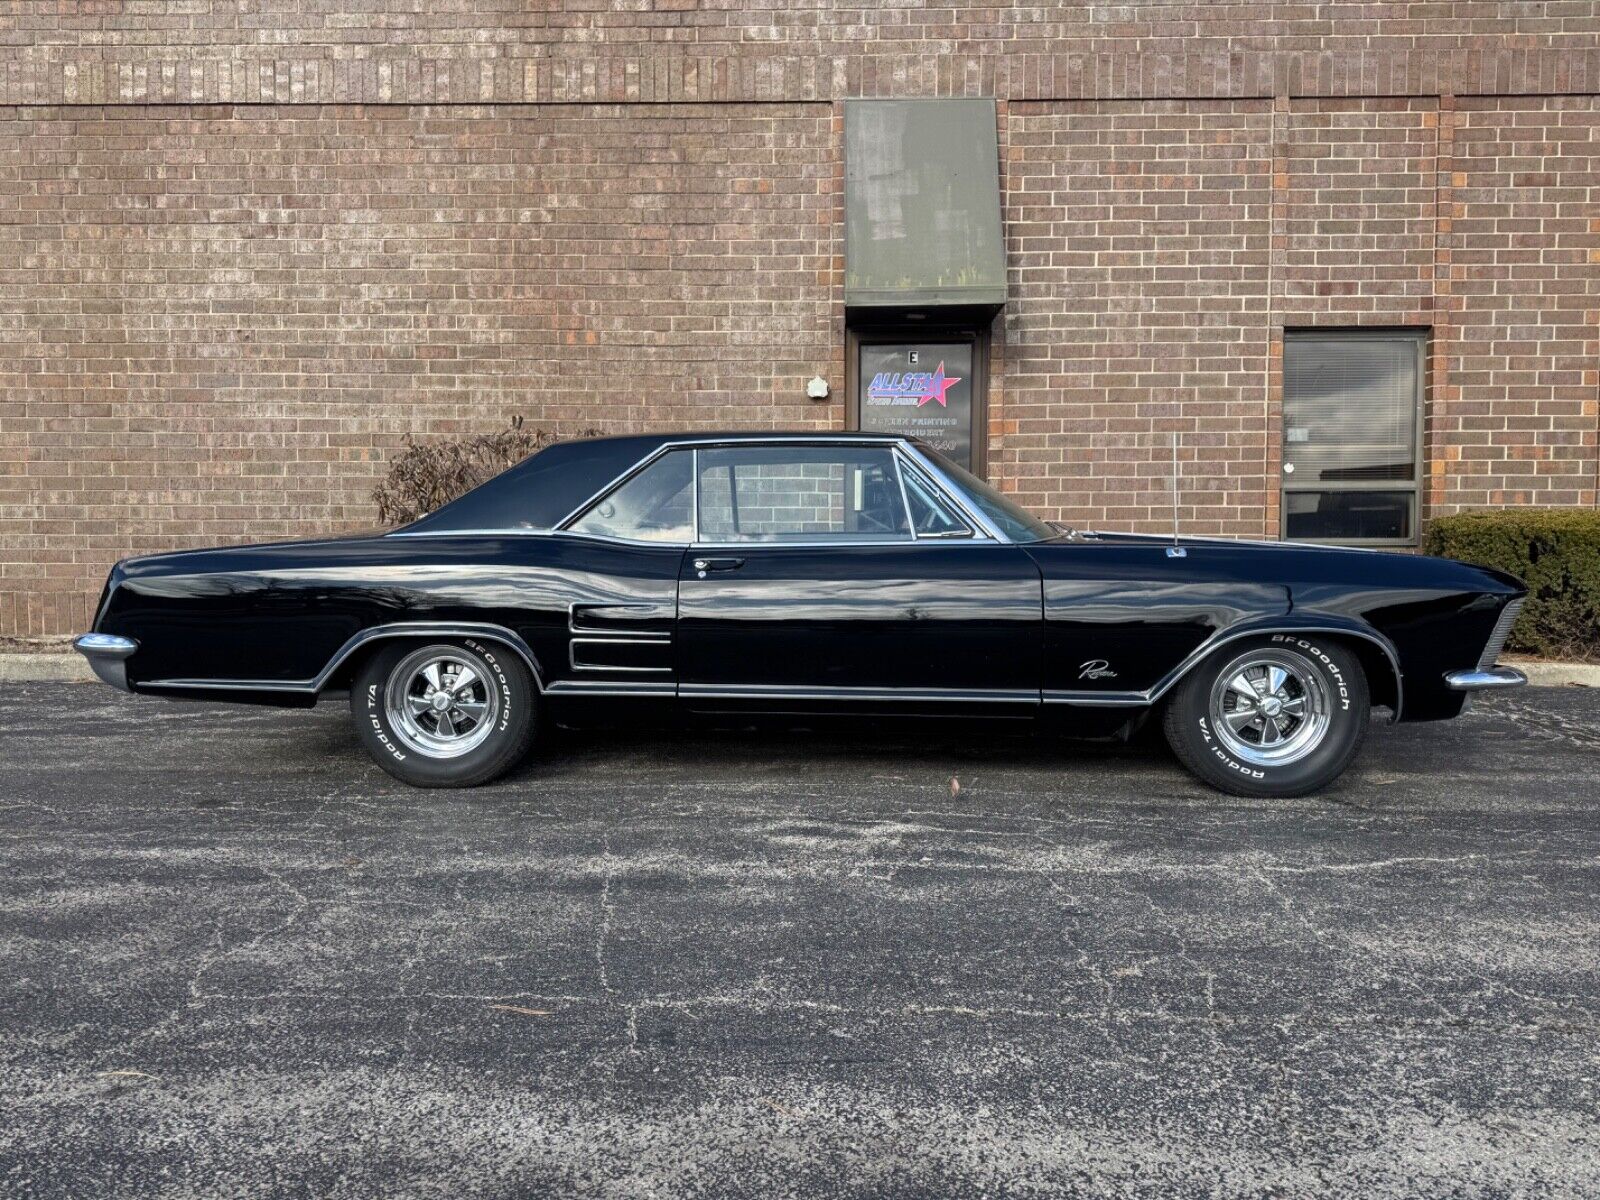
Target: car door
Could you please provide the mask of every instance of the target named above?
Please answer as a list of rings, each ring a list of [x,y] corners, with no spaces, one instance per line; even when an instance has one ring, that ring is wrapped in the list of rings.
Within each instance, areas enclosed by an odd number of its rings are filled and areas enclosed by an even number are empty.
[[[697,539],[681,568],[675,650],[680,695],[699,707],[756,706],[860,701],[919,708],[939,704],[1037,707],[1043,595],[1040,572],[1026,552],[980,533],[929,481],[907,470],[890,443],[779,443],[701,447],[696,451]]]

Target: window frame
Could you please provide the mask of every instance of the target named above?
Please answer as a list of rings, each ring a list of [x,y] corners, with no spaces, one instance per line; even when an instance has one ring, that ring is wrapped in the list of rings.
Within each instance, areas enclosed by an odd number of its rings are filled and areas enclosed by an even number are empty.
[[[927,461],[902,439],[865,438],[823,433],[814,439],[774,440],[758,436],[694,438],[693,434],[662,444],[601,488],[551,529],[524,533],[569,536],[638,547],[673,547],[711,550],[905,546],[931,542],[959,546],[1009,545],[1009,540],[989,525],[956,485],[946,480],[937,463]],[[699,455],[702,450],[736,447],[785,446],[789,445],[832,446],[882,446],[892,453],[901,487],[908,533],[900,539],[858,539],[843,537],[820,537],[817,541],[767,542],[722,542],[702,540],[700,528]],[[691,454],[692,542],[629,539],[611,535],[577,531],[571,527],[604,500],[663,457],[678,450]],[[973,531],[970,537],[916,536],[909,505],[904,496],[904,472],[909,469]]]
[[[1285,329],[1283,343],[1284,362],[1280,364],[1280,377],[1283,381],[1279,407],[1279,540],[1296,544],[1365,547],[1415,547],[1420,545],[1425,467],[1425,427],[1427,350],[1431,329],[1413,327],[1327,328]],[[1410,479],[1343,480],[1335,482],[1300,483],[1282,469],[1289,458],[1287,436],[1289,408],[1287,358],[1290,344],[1316,342],[1377,342],[1410,342],[1415,353],[1414,436],[1413,472]],[[1342,493],[1389,492],[1409,493],[1412,502],[1410,536],[1399,538],[1327,537],[1291,538],[1287,532],[1289,522],[1288,497],[1295,494]]]

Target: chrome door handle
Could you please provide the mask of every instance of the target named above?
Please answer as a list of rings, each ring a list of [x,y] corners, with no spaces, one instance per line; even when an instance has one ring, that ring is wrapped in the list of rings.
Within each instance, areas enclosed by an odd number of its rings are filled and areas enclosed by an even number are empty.
[[[735,570],[743,566],[745,559],[736,557],[703,557],[694,559],[692,564],[699,578],[705,578],[709,572]]]

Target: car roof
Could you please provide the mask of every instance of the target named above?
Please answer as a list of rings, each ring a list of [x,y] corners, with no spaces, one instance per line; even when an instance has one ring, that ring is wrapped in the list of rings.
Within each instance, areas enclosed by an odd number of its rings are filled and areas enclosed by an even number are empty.
[[[614,435],[556,442],[408,526],[406,532],[437,532],[494,529],[552,529],[643,459],[668,445],[682,443],[756,442],[881,442],[889,444],[905,440],[897,435],[830,430],[792,431],[741,430],[737,431],[693,431]]]

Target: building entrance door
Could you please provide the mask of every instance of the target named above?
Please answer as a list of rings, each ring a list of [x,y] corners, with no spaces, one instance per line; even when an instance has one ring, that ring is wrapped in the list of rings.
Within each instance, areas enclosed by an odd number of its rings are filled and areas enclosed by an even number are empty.
[[[916,437],[977,474],[983,474],[986,457],[986,431],[983,410],[983,352],[987,336],[976,333],[946,335],[942,333],[922,339],[856,334],[850,396],[851,425],[865,432],[882,432]]]

